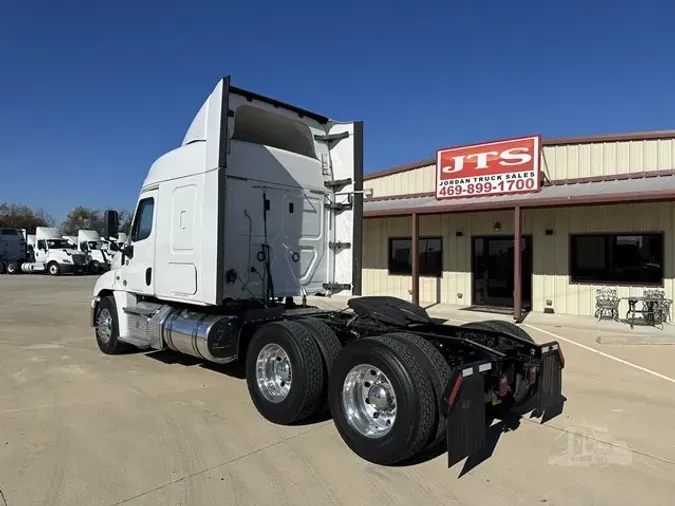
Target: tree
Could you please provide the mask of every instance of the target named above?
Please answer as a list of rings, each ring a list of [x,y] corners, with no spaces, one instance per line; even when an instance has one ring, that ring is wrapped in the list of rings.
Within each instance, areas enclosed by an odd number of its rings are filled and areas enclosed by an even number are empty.
[[[93,230],[97,232],[102,236],[104,232],[104,225],[102,212],[98,210],[82,206],[78,206],[69,212],[65,220],[60,227],[63,235],[72,235],[77,236],[79,230]]]
[[[102,238],[104,238],[105,228],[104,211],[83,206],[77,206],[68,214],[66,219],[60,226],[63,235],[77,235],[79,230],[96,230]],[[132,212],[125,210],[120,210],[118,213],[118,232],[129,233],[133,216]]]
[[[0,227],[26,229],[29,234],[34,234],[36,227],[43,226],[54,226],[54,220],[50,215],[41,209],[34,209],[26,205],[4,203],[0,203]]]
[[[133,212],[125,210],[120,210],[118,217],[118,227],[120,233],[124,233],[128,235],[130,233],[131,225],[133,217]]]

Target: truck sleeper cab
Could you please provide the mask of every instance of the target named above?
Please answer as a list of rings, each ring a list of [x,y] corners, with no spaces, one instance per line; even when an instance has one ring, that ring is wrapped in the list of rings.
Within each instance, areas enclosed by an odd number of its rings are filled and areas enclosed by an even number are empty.
[[[179,147],[160,157],[151,167],[142,187],[128,240],[121,250],[122,263],[99,278],[93,292],[91,322],[100,351],[109,355],[134,350],[169,349],[220,364],[238,361],[244,363],[250,396],[260,414],[274,423],[288,424],[309,418],[328,406],[337,429],[346,444],[361,457],[375,463],[394,464],[445,440],[450,465],[479,449],[485,438],[485,413],[513,408],[535,399],[542,414],[561,403],[563,355],[557,342],[538,347],[520,327],[506,322],[484,322],[458,327],[435,324],[422,308],[392,297],[361,297],[361,264],[363,185],[362,123],[343,123],[230,85],[228,76],[220,81],[199,110]],[[307,306],[307,295],[352,294],[347,311],[330,311]],[[105,237],[117,235],[115,211],[107,211]]]

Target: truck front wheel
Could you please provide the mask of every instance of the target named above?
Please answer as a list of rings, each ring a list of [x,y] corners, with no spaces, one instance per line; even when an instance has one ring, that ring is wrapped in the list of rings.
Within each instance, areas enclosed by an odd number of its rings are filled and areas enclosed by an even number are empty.
[[[132,346],[119,340],[119,328],[116,303],[113,296],[105,296],[97,305],[95,316],[95,334],[97,343],[99,348],[103,353],[111,355],[124,353],[129,350]]]
[[[53,262],[49,264],[47,268],[48,272],[51,276],[59,276],[61,271],[59,265],[55,262]]]
[[[347,345],[336,359],[331,373],[328,398],[335,426],[346,444],[359,456],[376,464],[389,465],[404,461],[419,451],[431,438],[436,416],[436,407],[432,385],[410,344],[385,336],[374,338],[362,338]]]
[[[321,407],[324,380],[322,355],[316,342],[305,327],[295,322],[281,321],[265,324],[254,333],[247,351],[246,366],[246,376],[249,393],[256,408],[263,417],[274,423],[287,425],[301,420],[316,412]]]
[[[92,261],[92,262],[89,267],[89,270],[91,274],[98,274],[101,270],[101,264],[97,261]]]
[[[13,261],[9,261],[6,265],[6,270],[7,274],[16,274],[19,270],[19,266],[17,262]]]

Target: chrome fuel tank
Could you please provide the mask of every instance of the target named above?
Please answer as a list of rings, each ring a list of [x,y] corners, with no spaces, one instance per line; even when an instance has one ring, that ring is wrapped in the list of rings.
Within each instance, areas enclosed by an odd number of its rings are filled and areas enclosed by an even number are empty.
[[[240,320],[234,316],[230,316],[199,313],[187,310],[175,310],[166,320],[163,324],[163,338],[166,346],[175,351],[221,364],[234,361],[237,357],[237,343],[240,326]]]

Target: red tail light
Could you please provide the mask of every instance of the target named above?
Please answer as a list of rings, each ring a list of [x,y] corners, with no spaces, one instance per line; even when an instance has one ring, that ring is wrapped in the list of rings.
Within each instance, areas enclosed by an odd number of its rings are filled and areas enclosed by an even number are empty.
[[[509,388],[507,377],[503,374],[500,379],[499,386],[499,395],[500,397],[504,397],[508,392]]]
[[[530,385],[535,384],[537,375],[537,371],[536,367],[532,366],[529,370],[528,380]]]
[[[452,407],[458,393],[463,380],[463,375],[460,373],[457,378],[449,396],[448,400],[448,404],[451,408]]]

